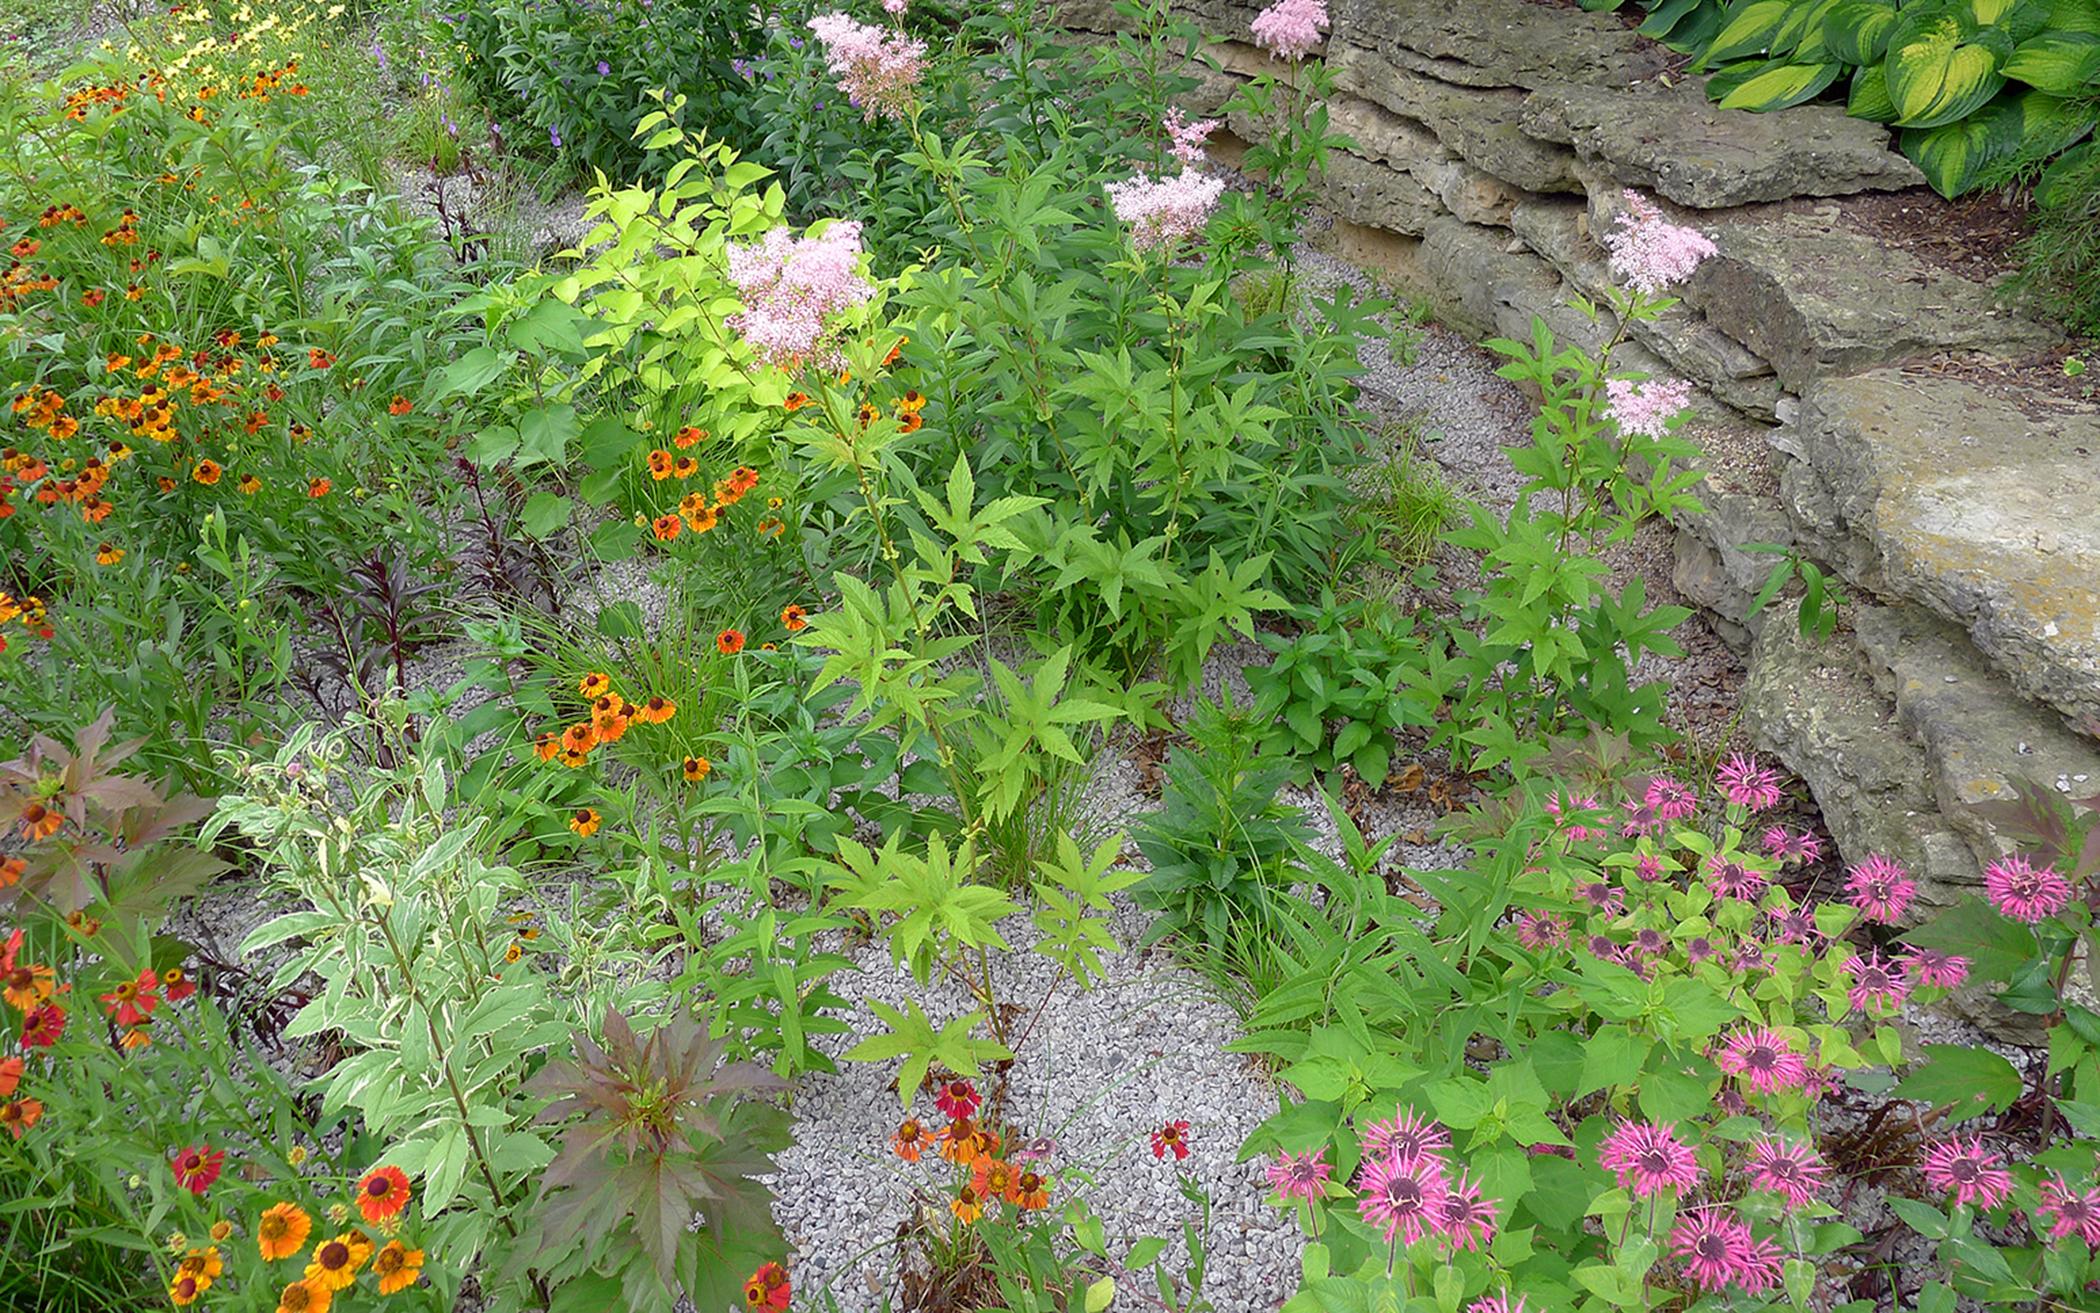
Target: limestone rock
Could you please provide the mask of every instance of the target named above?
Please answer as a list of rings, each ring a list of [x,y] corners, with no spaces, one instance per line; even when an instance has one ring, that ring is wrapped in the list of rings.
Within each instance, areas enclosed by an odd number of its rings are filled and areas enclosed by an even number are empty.
[[[1666,87],[1654,82],[1632,89],[1570,83],[1540,88],[1526,100],[1520,125],[1531,137],[1573,146],[1584,159],[1602,161],[1621,182],[1653,190],[1678,203],[1698,208],[1717,208],[1803,196],[1832,196],[1925,185],[1923,176],[1909,160],[1890,148],[1887,127],[1847,116],[1837,105],[1802,105],[1774,115],[1722,109],[1709,101],[1696,80]]]
[[[1521,125],[1526,92],[1516,88],[1459,86],[1398,66],[1374,50],[1346,41],[1337,41],[1330,48],[1326,62],[1335,75],[1337,89],[1425,125],[1449,149],[1475,168],[1524,190],[1536,192],[1580,192],[1573,151],[1564,146],[1539,141],[1525,134]]]
[[[1394,64],[1457,85],[1479,87],[1536,87],[1562,82],[1623,86],[1666,70],[1672,57],[1666,49],[1639,36],[1615,16],[1521,0],[1344,0],[1335,7],[1330,43],[1345,41],[1374,50]]]
[[[1743,694],[1742,720],[1759,747],[1775,755],[1813,790],[1825,824],[1849,861],[1875,851],[1901,860],[1919,882],[1919,901],[1928,907],[1945,906],[1981,884],[1981,869],[1971,848],[1938,812],[1925,751],[1894,722],[1892,706],[1877,688],[1859,646],[1840,636],[1825,644],[1802,638],[1793,625],[1765,625],[1754,650]]]
[[[1326,173],[1319,183],[1321,203],[1346,220],[1407,235],[1422,234],[1433,220],[1448,216],[1439,197],[1410,174],[1342,151],[1329,156]]]
[[[1960,629],[1913,606],[1860,607],[1852,621],[1860,646],[1869,658],[1880,687],[1894,698],[1899,720],[1926,752],[1939,811],[1966,840],[1981,861],[1988,862],[2018,846],[2020,837],[2001,833],[1978,805],[2015,798],[2014,783],[2022,778],[2083,797],[2100,791],[2100,747],[2067,732],[2056,715],[2008,691]]]
[[[1793,623],[1785,604],[1751,617],[1749,608],[1777,560],[1773,555],[1745,550],[1748,544],[1792,545],[1794,528],[1775,498],[1730,489],[1710,479],[1695,489],[1708,511],[1675,520],[1677,530],[1673,580],[1681,593],[1709,612],[1709,620],[1730,646],[1743,651],[1774,614],[1782,617],[1778,623]]]
[[[2100,415],[2094,411],[2035,419],[1971,382],[1883,370],[1818,383],[1805,392],[1794,438],[1808,468],[1787,480],[1790,509],[1805,530],[1834,541],[1839,564],[1856,582],[1886,596],[1916,603],[1962,626],[1976,645],[2021,691],[2077,719],[2100,718]]]
[[[1443,213],[1424,225],[1422,245],[1416,254],[1417,265],[1438,303],[1439,316],[1447,325],[1477,336],[1501,335],[1520,319],[1526,325],[1532,309],[1559,307],[1561,280],[1549,266],[1501,231],[1463,222]]]

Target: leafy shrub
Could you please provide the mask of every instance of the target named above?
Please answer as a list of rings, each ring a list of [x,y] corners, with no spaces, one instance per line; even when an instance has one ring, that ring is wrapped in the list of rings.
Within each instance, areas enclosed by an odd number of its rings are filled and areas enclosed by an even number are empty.
[[[1328,596],[1295,638],[1263,633],[1260,640],[1274,654],[1268,666],[1247,671],[1255,716],[1272,721],[1265,737],[1272,749],[1291,754],[1312,770],[1335,772],[1345,761],[1373,789],[1383,785],[1390,766],[1394,732],[1432,724],[1439,704],[1425,683],[1424,647],[1408,617],[1396,615],[1390,604],[1362,600],[1340,603]]]
[[[2063,320],[2075,333],[2100,338],[2100,144],[2088,143],[2065,154],[2035,191],[2034,231],[2017,252],[2022,266],[2009,289]]]

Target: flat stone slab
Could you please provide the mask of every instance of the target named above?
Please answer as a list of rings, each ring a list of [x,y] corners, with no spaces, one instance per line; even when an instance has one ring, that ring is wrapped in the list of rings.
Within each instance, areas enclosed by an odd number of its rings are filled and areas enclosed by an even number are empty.
[[[1820,382],[1807,391],[1789,444],[1808,469],[1790,471],[1782,486],[1798,524],[1816,533],[1832,514],[1850,540],[1830,543],[1831,558],[1850,578],[1879,594],[1915,603],[1963,627],[1978,649],[2024,693],[2100,730],[2100,412],[2031,416],[1975,384],[1956,378],[1879,370]]]
[[[1542,141],[1526,134],[1522,126],[1526,92],[1516,87],[1460,86],[1395,64],[1387,55],[1347,40],[1332,42],[1325,61],[1334,74],[1336,88],[1427,126],[1447,148],[1474,167],[1523,189],[1536,192],[1580,192],[1575,152],[1566,146]]]
[[[1620,86],[1657,75],[1671,66],[1671,52],[1635,33],[1616,16],[1521,0],[1343,0],[1332,8],[1335,23],[1329,40],[1344,41],[1376,51],[1395,65],[1463,86],[1535,88],[1564,82]]]
[[[1693,208],[1720,208],[1806,196],[1832,196],[1924,186],[1925,178],[1907,158],[1890,148],[1886,126],[1850,117],[1836,105],[1802,105],[1774,115],[1722,109],[1710,102],[1696,81],[1667,86],[1652,82],[1630,89],[1579,83],[1548,86],[1531,93],[1524,105],[1519,125],[1530,137],[1572,146],[1584,159],[1603,162],[1616,177]]]

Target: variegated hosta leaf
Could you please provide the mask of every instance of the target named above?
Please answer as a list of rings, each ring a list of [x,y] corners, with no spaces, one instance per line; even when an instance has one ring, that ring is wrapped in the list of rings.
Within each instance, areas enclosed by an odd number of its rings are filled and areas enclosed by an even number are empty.
[[[2004,96],[1964,120],[1928,130],[1908,129],[1902,134],[1901,147],[1942,195],[1953,197],[1977,185],[1991,169],[2019,158],[2041,161],[2071,145],[2093,127],[2094,111],[2079,104],[2035,90]]]
[[[1764,112],[1788,108],[1811,99],[1830,85],[1842,70],[1842,65],[1833,62],[1814,64],[1782,64],[1769,68],[1742,82],[1719,102],[1722,107]]]
[[[1888,93],[1898,112],[1897,122],[1905,127],[1930,128],[1958,121],[1985,105],[2004,86],[2003,64],[2013,51],[2006,33],[1979,25],[1962,0],[1941,0],[1904,13],[1890,39],[1884,65]]]
[[[2030,39],[2019,46],[2003,66],[2004,74],[2045,92],[2058,95],[2071,95],[2090,90],[2100,92],[2100,34],[2070,31],[2051,31]]]
[[[1900,16],[1897,6],[1889,0],[1841,0],[1826,17],[1823,36],[1825,53],[1830,57],[1855,65],[1879,64]]]

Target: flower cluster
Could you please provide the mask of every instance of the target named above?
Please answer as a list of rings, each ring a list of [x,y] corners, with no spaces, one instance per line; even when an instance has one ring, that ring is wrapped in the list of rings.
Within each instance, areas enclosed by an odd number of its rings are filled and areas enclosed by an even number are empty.
[[[859,271],[861,224],[851,221],[833,221],[820,232],[796,237],[784,226],[772,229],[756,242],[729,247],[728,275],[743,297],[744,309],[731,315],[727,322],[765,362],[794,372],[810,362],[828,367],[836,364],[836,349],[826,350],[832,318],[873,298],[875,288]]]
[[[1204,160],[1204,145],[1208,137],[1220,124],[1221,120],[1213,119],[1194,121],[1187,119],[1179,108],[1170,108],[1162,120],[1162,130],[1168,143],[1169,152],[1186,167],[1194,167]]]
[[[1187,169],[1172,177],[1155,179],[1141,173],[1127,181],[1106,183],[1106,190],[1116,218],[1130,226],[1132,245],[1139,251],[1165,250],[1202,232],[1223,193],[1224,180]]]
[[[1329,14],[1324,0],[1279,0],[1258,13],[1250,25],[1250,33],[1256,45],[1287,61],[1300,61],[1321,43],[1323,31],[1329,27]]]
[[[587,704],[587,715],[557,732],[543,732],[536,741],[536,753],[541,761],[552,761],[573,769],[586,765],[595,749],[619,742],[634,724],[661,725],[673,720],[678,709],[673,699],[653,694],[639,703],[631,702],[615,690],[611,676],[603,672],[589,672],[578,681],[577,692]],[[597,812],[585,808],[571,820],[571,828],[586,838],[598,827]],[[704,777],[705,767],[697,773]]]
[[[1615,218],[1613,228],[1602,236],[1613,274],[1641,293],[1657,294],[1688,279],[1703,261],[1717,253],[1713,242],[1697,230],[1670,222],[1657,206],[1636,191],[1628,190],[1623,193],[1625,208]]]
[[[901,119],[911,112],[918,86],[924,76],[928,50],[923,41],[869,24],[863,24],[840,12],[812,17],[808,29],[825,48],[827,66],[849,98],[869,122],[879,115]]]
[[[917,1117],[907,1117],[898,1125],[890,1140],[892,1151],[905,1162],[921,1162],[929,1150],[954,1167],[946,1208],[960,1225],[969,1226],[1003,1203],[1020,1215],[1046,1209],[1055,1182],[1035,1165],[1048,1153],[1024,1144],[1009,1156],[1003,1154],[1005,1136],[977,1118],[983,1099],[971,1081],[959,1077],[941,1083],[934,1102],[949,1124],[938,1132]]]
[[[1606,382],[1606,410],[1623,434],[1659,439],[1667,436],[1669,423],[1689,407],[1691,391],[1689,384],[1679,380],[1652,380],[1641,382],[1615,378]]]

